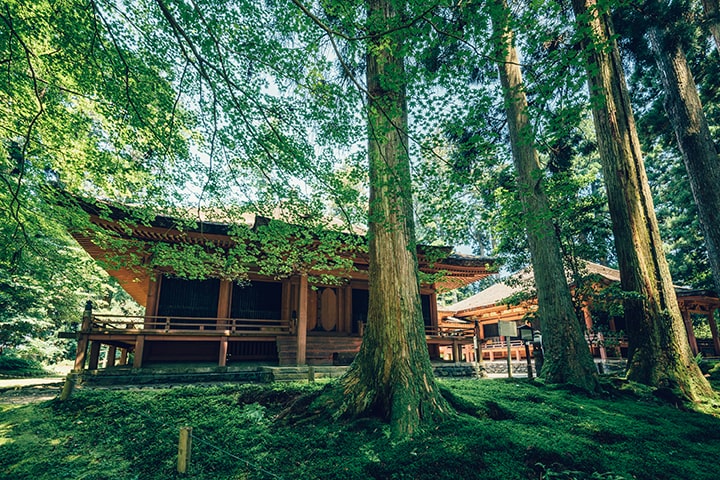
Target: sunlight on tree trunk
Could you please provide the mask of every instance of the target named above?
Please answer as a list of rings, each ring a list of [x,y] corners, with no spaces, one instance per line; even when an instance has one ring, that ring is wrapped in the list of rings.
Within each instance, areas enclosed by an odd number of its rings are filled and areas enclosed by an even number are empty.
[[[505,0],[494,0],[493,17],[492,21],[495,39],[498,49],[498,69],[504,96],[514,162],[517,174],[518,189],[523,208],[524,221],[531,253],[534,277],[538,295],[538,311],[545,349],[545,361],[541,375],[550,382],[571,384],[590,391],[597,391],[598,385],[595,366],[574,308],[563,265],[559,240],[555,233],[555,229],[547,197],[543,188],[543,175],[534,141],[532,129],[527,113],[527,102],[517,53],[513,43],[513,33],[509,26],[510,12]]]
[[[595,0],[572,0],[579,27],[585,38],[587,74],[594,120],[600,152],[613,227],[623,290],[639,294],[637,298],[628,298],[624,303],[629,342],[628,363],[628,378],[645,384],[680,391],[683,396],[696,401],[712,392],[691,354],[660,237],[621,62],[608,12],[600,10]]]
[[[348,372],[340,382],[344,391],[343,413],[353,416],[376,415],[389,421],[394,435],[401,437],[411,435],[423,424],[431,423],[447,416],[451,410],[436,387],[426,345],[420,298],[410,179],[410,170],[407,140],[407,113],[403,57],[399,53],[401,47],[400,34],[374,36],[368,48],[367,59],[370,184],[369,236],[369,300],[368,323],[360,351]],[[367,14],[373,31],[386,31],[390,22],[400,15],[398,3],[391,0],[370,0]]]
[[[668,36],[656,27],[649,30],[650,45],[656,60],[665,92],[665,108],[674,130],[685,163],[698,212],[716,288],[720,293],[720,189],[720,159],[710,132],[694,79],[689,69],[684,51],[678,44],[669,44]]]

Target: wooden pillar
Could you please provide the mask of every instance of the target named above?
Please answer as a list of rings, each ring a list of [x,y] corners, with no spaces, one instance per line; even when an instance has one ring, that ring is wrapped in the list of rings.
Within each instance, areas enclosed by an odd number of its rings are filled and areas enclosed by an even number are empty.
[[[222,367],[226,366],[228,346],[228,337],[224,336],[220,338],[219,347],[219,353],[218,366]]]
[[[127,348],[123,348],[122,347],[119,361],[119,365],[123,366],[127,365],[128,350]]]
[[[80,331],[78,339],[78,343],[74,368],[75,371],[80,371],[84,369],[87,352],[87,348],[89,343],[89,335],[92,325],[92,302],[87,301],[84,309]]]
[[[344,287],[344,292],[345,300],[344,304],[345,306],[344,310],[346,331],[351,334],[353,330],[352,319],[352,288],[349,284]]]
[[[457,363],[461,361],[461,354],[460,347],[457,341],[453,341],[452,345],[452,349],[453,363]]]
[[[591,331],[593,328],[593,320],[589,309],[587,305],[585,303],[582,307],[583,318],[585,323],[585,325],[588,331]]]
[[[90,347],[90,351],[88,369],[91,370],[98,370],[99,357],[101,344],[99,341],[92,341]]]
[[[708,313],[707,317],[711,332],[712,336],[713,344],[715,355],[720,355],[720,337],[718,334],[718,330],[717,323],[714,317],[714,310],[711,308]]]
[[[136,340],[136,343],[134,351],[134,355],[133,368],[142,368],[143,360],[145,337],[141,335],[139,335]]]
[[[598,333],[598,340],[600,343],[599,351],[602,362],[606,362],[607,360],[607,356],[606,349],[604,346],[604,336],[602,333]]]
[[[78,343],[74,368],[75,371],[79,371],[84,370],[88,344],[89,340],[88,339],[89,335],[81,333],[79,338]]]
[[[699,350],[698,349],[697,341],[695,336],[690,314],[689,310],[683,309],[681,311],[683,320],[686,328],[688,340],[692,351],[693,355],[697,355]]]
[[[437,294],[434,289],[429,296],[430,299],[429,304],[429,312],[430,322],[432,326],[437,326],[439,321],[439,317],[437,307]]]
[[[292,310],[294,310],[291,306],[291,291],[292,287],[290,281],[286,279],[282,282],[281,305],[281,321],[290,323],[292,316]],[[293,333],[293,328],[291,325],[291,333]]]
[[[594,323],[592,317],[589,307],[586,303],[582,308],[583,315],[586,327],[588,332],[593,332]],[[605,347],[603,343],[603,337],[601,333],[597,332],[597,338],[599,343],[598,348],[601,359],[606,360],[607,356]],[[590,350],[593,355],[593,349],[592,345],[589,345]]]
[[[218,328],[223,329],[226,325],[226,321],[230,315],[230,308],[232,288],[232,282],[227,280],[221,280],[219,288],[217,316],[218,320],[217,322]]]
[[[306,360],[307,326],[308,322],[308,304],[309,290],[307,276],[302,274],[300,278],[299,289],[298,316],[297,335],[297,356],[296,361],[297,365],[306,365]]]
[[[587,304],[585,302],[581,308],[586,329],[587,334],[586,335],[586,342],[588,343],[588,347],[591,353],[591,357],[593,354],[593,348],[592,344],[588,341],[592,336],[594,332],[593,329],[594,325],[591,313]],[[604,348],[601,345],[600,348]]]
[[[613,348],[614,356],[622,358],[621,340],[618,336],[615,346]],[[609,321],[609,331],[612,332],[617,333],[617,329],[614,318],[610,316]]]
[[[105,367],[108,368],[114,367],[115,365],[116,350],[116,346],[112,345],[109,345],[108,347]]]
[[[153,278],[148,279],[148,294],[146,306],[145,315],[147,317],[153,317],[157,315],[158,302],[159,296],[159,291],[161,287],[162,279],[162,275],[158,274]],[[146,318],[146,323],[149,320]]]

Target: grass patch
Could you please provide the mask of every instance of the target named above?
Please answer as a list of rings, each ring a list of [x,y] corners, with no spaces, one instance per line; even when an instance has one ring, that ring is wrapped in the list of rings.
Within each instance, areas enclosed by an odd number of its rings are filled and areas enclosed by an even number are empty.
[[[45,369],[41,363],[36,361],[18,357],[13,355],[5,354],[0,354],[0,378],[15,378],[38,377],[48,375],[49,372]]]
[[[467,479],[714,479],[718,477],[710,455],[720,448],[720,420],[716,416],[678,409],[663,403],[642,389],[610,388],[602,397],[591,397],[535,382],[512,380],[449,380],[441,383],[446,395],[459,412],[456,417],[404,442],[391,440],[387,425],[370,418],[347,421],[333,421],[330,414],[309,416],[298,424],[276,418],[300,396],[318,391],[323,385],[291,384],[261,385],[231,385],[207,388],[191,387],[137,391],[78,390],[67,403],[52,402],[0,407],[0,478],[27,479],[268,479]],[[189,476],[175,474],[178,433],[180,426],[193,426],[194,442]],[[716,404],[705,409],[720,412]]]

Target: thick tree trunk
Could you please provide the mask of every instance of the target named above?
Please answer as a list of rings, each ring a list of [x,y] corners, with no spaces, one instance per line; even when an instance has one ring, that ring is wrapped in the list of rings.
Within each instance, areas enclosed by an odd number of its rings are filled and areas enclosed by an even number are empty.
[[[426,344],[420,297],[410,179],[410,169],[407,140],[407,112],[403,57],[398,54],[401,44],[400,35],[380,34],[369,43],[367,59],[370,189],[369,222],[369,301],[368,322],[360,351],[348,372],[341,381],[345,397],[342,413],[353,415],[375,415],[388,420],[395,435],[406,436],[416,431],[420,426],[443,418],[451,412],[436,386]],[[400,14],[393,0],[369,0],[368,16],[372,31],[388,31],[389,22]]]
[[[538,311],[545,352],[545,360],[541,374],[547,381],[555,383],[568,383],[590,391],[598,389],[596,370],[582,327],[576,315],[563,264],[559,240],[556,235],[548,200],[542,186],[543,175],[533,137],[532,129],[527,114],[527,102],[516,50],[513,44],[513,34],[508,25],[510,14],[506,0],[494,0],[493,16],[492,20],[495,40],[499,48],[498,70],[503,90],[512,150],[521,202],[523,206],[524,222],[530,246],[535,282],[538,294]]]
[[[612,26],[608,12],[599,8],[595,0],[572,0],[579,28],[585,37],[587,74],[594,120],[600,152],[621,276],[621,286],[626,291],[639,293],[638,298],[628,298],[624,304],[629,343],[628,378],[652,386],[677,389],[687,398],[697,400],[711,392],[709,385],[701,373],[691,354],[664,253],[643,161],[618,49],[613,37]]]
[[[716,48],[720,51],[720,0],[702,0],[705,19],[716,44]]]
[[[696,203],[717,291],[720,292],[720,187],[720,159],[710,132],[694,80],[687,64],[686,56],[679,45],[668,43],[667,35],[658,28],[651,28],[648,32],[650,43],[661,77],[665,93],[665,108],[673,126],[689,177],[692,191]]]

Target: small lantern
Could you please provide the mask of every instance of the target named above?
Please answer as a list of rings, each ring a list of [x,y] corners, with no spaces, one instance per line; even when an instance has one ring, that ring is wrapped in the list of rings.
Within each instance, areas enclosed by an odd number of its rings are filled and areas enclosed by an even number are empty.
[[[531,342],[533,339],[533,331],[532,327],[526,324],[521,326],[517,327],[519,337],[520,337],[523,342],[526,343]]]
[[[530,355],[529,346],[533,339],[533,330],[531,326],[527,324],[518,327],[518,334],[522,341],[524,345],[525,349],[525,354],[527,365],[527,369],[528,379],[532,379],[533,375],[531,362]]]

